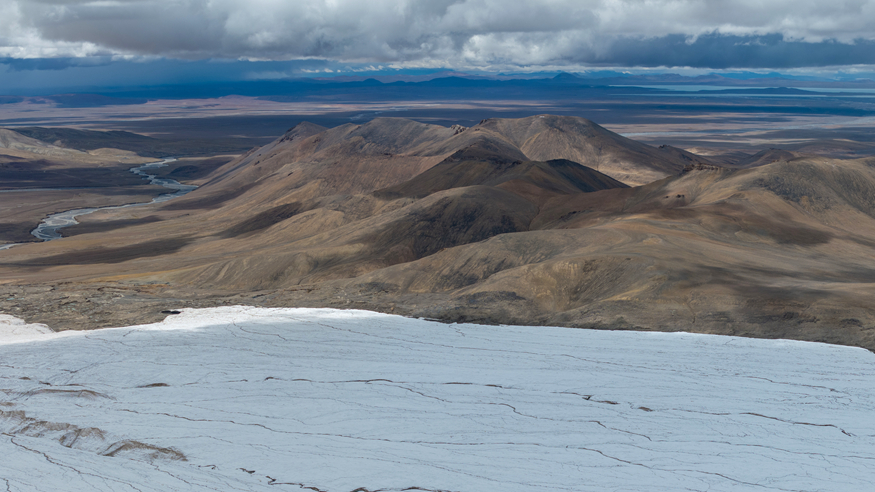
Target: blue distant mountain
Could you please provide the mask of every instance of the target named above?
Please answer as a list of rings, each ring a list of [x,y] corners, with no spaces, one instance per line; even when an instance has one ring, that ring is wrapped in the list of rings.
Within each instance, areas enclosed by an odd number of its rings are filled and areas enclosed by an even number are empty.
[[[136,87],[96,88],[62,94],[38,96],[44,100],[49,100],[66,107],[91,107],[126,104],[142,104],[148,100],[217,98],[232,95],[254,97],[277,101],[308,101],[312,99],[378,101],[400,100],[515,99],[576,99],[584,97],[619,95],[654,95],[646,86],[712,86],[726,94],[804,95],[819,88],[875,88],[875,81],[867,79],[833,81],[786,78],[780,74],[749,74],[745,72],[730,74],[711,74],[692,77],[676,74],[622,74],[611,76],[612,72],[574,74],[563,72],[547,77],[540,73],[534,79],[505,75],[501,78],[452,72],[448,76],[434,77],[430,74],[417,76],[412,80],[396,77],[366,77],[310,78],[165,85]],[[698,87],[690,88],[701,93],[711,92]],[[17,95],[7,101],[21,101]]]

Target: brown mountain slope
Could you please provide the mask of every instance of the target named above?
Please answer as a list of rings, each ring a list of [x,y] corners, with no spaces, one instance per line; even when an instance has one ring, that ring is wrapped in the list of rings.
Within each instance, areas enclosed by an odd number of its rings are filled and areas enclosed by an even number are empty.
[[[646,184],[669,175],[678,174],[686,165],[680,156],[670,154],[611,132],[583,118],[540,115],[521,119],[490,119],[473,128],[491,131],[508,139],[532,160],[544,161],[555,159],[565,159],[580,163],[630,185]]]
[[[736,167],[748,168],[781,161],[787,161],[801,156],[801,154],[779,149],[771,148],[759,152],[746,158],[740,159],[732,164]]]
[[[397,118],[379,118],[362,125],[345,125],[327,130],[308,124],[299,125],[271,144],[252,151],[217,171],[214,178],[189,195],[167,203],[162,208],[167,218],[189,215],[188,219],[182,218],[177,224],[187,223],[185,230],[203,230],[205,224],[245,222],[250,217],[258,224],[219,233],[224,236],[279,220],[289,206],[301,211],[321,209],[320,227],[334,227],[368,216],[384,206],[394,209],[402,204],[357,197],[353,208],[343,196],[365,195],[405,183],[462,149],[480,149],[497,159],[512,162],[530,159],[503,135],[477,127],[465,130],[424,124]],[[537,165],[515,177],[508,174],[502,187],[538,202],[549,197],[553,190],[545,184],[550,182],[568,192],[597,189],[614,180],[603,176],[591,182],[592,176],[563,175],[564,170],[584,168],[553,163]],[[460,185],[434,185],[427,192]],[[496,184],[474,180],[464,184]],[[425,177],[416,183],[428,182],[431,178]]]
[[[360,307],[450,320],[689,331],[836,342],[875,348],[875,314],[869,304],[875,288],[875,161],[799,158],[736,171],[704,165],[632,189],[592,169],[567,161],[532,161],[513,143],[563,134],[545,122],[511,124],[487,122],[464,131],[393,121],[323,130],[304,128],[223,168],[212,181],[175,204],[111,212],[129,226],[103,234],[89,234],[0,252],[1,282],[46,282],[94,290],[94,300],[109,286],[139,289],[122,303],[146,295],[188,306],[226,302],[273,305]],[[63,289],[43,292],[31,320],[70,324],[100,322],[106,311],[62,311],[50,308],[67,294]],[[393,135],[410,131],[418,136],[409,142]],[[357,147],[356,162],[340,157]]]
[[[421,198],[442,190],[474,185],[499,186],[512,189],[538,189],[549,194],[567,194],[596,191],[604,189],[628,187],[626,185],[598,172],[571,161],[559,159],[546,162],[524,161],[515,160],[482,145],[475,144],[455,153],[440,163],[404,183],[376,191],[375,194],[383,198],[398,198],[402,197]]]
[[[441,249],[482,240],[497,234],[527,230],[540,205],[551,197],[626,185],[570,161],[533,162],[503,136],[481,129],[446,128],[399,119],[378,119],[363,125],[346,125],[328,130],[309,124],[298,125],[272,144],[252,151],[217,171],[214,178],[190,195],[154,208],[106,212],[85,219],[88,223],[100,220],[124,228],[116,234],[83,234],[63,241],[73,252],[68,261],[75,265],[79,248],[99,247],[105,253],[83,253],[84,264],[124,262],[139,251],[137,237],[166,237],[173,245],[172,251],[183,248],[174,262],[178,267],[202,265],[208,271],[231,258],[250,267],[274,264],[273,253],[259,252],[273,248],[286,254],[297,245],[306,253],[299,258],[317,258],[315,269],[293,270],[334,277],[348,275],[338,267],[323,271],[338,251],[364,250],[355,272],[421,257]],[[461,191],[443,194],[437,205],[428,208],[413,197],[424,198],[451,187]],[[374,190],[405,184],[408,189],[397,197],[370,195]],[[268,286],[296,282],[293,275],[278,271],[269,275]],[[62,254],[56,258],[24,262],[33,266],[59,263]],[[448,158],[446,165],[429,174],[421,172]],[[265,284],[264,279],[253,280],[254,273],[248,273],[248,285]],[[382,248],[398,252],[387,256],[378,251]],[[452,153],[467,148],[455,157],[462,160],[453,163]],[[430,231],[438,234],[435,241],[428,240]],[[42,251],[49,253],[54,245],[44,245]],[[423,192],[407,193],[418,186]],[[245,288],[246,280],[236,283]]]
[[[669,159],[682,162],[686,164],[685,167],[692,166],[714,166],[719,164],[705,157],[693,153],[686,150],[677,148],[669,145],[659,145],[658,150]]]
[[[344,277],[422,258],[448,248],[484,240],[499,234],[527,231],[540,210],[539,206],[554,197],[567,196],[601,189],[622,188],[626,186],[593,170],[569,161],[533,162],[512,161],[473,145],[407,182],[367,195],[326,197],[274,207],[265,215],[243,220],[219,235],[223,237],[241,237],[257,230],[260,252],[256,259],[247,254],[203,268],[194,273],[198,281],[216,285],[230,281],[240,288],[259,288]],[[232,247],[223,243],[220,247],[227,251]],[[254,275],[253,268],[264,273]]]
[[[77,156],[85,154],[84,152],[61,148],[20,134],[14,131],[0,128],[0,149],[14,150],[41,155],[58,156],[62,157],[71,156]]]
[[[697,171],[639,188],[610,190],[576,196],[573,200],[558,198],[533,221],[529,232],[497,236],[487,241],[448,250],[411,263],[375,271],[343,283],[344,292],[366,291],[375,285],[421,307],[425,299],[440,298],[442,302],[415,309],[417,315],[455,319],[690,331],[824,341],[875,348],[875,315],[868,300],[875,292],[875,194],[875,174],[870,162],[814,162],[766,165],[751,172]]]
[[[294,181],[305,179],[325,181],[326,192],[372,191],[368,187],[380,187],[391,170],[400,175],[409,174],[408,179],[439,161],[422,164],[423,159],[437,155],[423,149],[436,142],[442,142],[453,135],[453,129],[396,118],[379,118],[362,125],[348,124],[326,130],[316,125],[302,123],[271,144],[251,152],[219,174],[215,183],[210,183],[206,188],[222,186],[236,186],[257,182],[268,176],[283,178],[295,172],[302,173],[305,177],[296,177]]]
[[[571,117],[541,116],[516,120],[491,119],[469,129],[449,128],[397,118],[378,118],[363,125],[349,124],[326,130],[315,125],[301,124],[271,144],[251,152],[221,169],[214,180],[195,192],[165,207],[178,210],[231,205],[230,200],[249,210],[254,205],[275,206],[289,201],[289,192],[294,190],[295,200],[342,194],[368,193],[406,182],[459,151],[468,148],[480,148],[511,161],[543,161],[566,159],[602,172],[624,183],[641,184],[681,172],[688,163],[688,156],[663,152],[612,133],[587,120]]]
[[[197,210],[223,208],[230,214],[246,214],[293,201],[308,200],[330,195],[367,193],[408,180],[442,160],[446,156],[423,150],[432,142],[443,142],[454,135],[452,129],[434,125],[426,125],[404,119],[380,118],[363,125],[349,124],[323,131],[315,125],[301,124],[273,143],[250,152],[219,170],[215,178],[190,195],[166,205],[166,210]]]

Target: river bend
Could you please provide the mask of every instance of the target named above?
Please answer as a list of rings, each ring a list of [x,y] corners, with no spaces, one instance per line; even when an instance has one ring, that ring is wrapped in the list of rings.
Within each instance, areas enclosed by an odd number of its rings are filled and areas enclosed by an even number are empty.
[[[50,215],[43,220],[31,233],[36,238],[47,241],[61,238],[60,230],[79,223],[75,218],[101,210],[109,210],[135,207],[164,202],[186,194],[197,188],[197,186],[182,184],[175,180],[167,178],[160,178],[148,171],[164,166],[177,160],[173,158],[168,158],[161,161],[141,165],[130,169],[131,172],[149,180],[150,184],[159,185],[174,191],[173,192],[160,195],[148,202],[136,203],[114,206],[74,209]],[[0,250],[10,248],[20,243],[13,243],[0,246]]]

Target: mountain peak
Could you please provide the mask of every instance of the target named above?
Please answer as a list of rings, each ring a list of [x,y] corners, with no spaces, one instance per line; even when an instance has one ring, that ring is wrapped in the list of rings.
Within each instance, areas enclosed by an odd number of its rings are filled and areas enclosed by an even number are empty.
[[[565,72],[561,72],[551,79],[557,81],[564,81],[573,82],[580,81],[580,78],[572,74]]]

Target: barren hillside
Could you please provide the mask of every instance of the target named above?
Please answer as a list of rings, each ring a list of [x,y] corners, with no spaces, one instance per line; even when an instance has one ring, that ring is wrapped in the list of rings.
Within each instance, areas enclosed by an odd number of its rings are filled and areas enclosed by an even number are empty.
[[[163,205],[88,217],[91,233],[1,252],[3,283],[30,293],[31,301],[5,301],[4,310],[17,305],[21,314],[61,327],[122,323],[112,305],[158,318],[162,306],[237,304],[357,307],[446,320],[698,332],[823,341],[875,348],[875,318],[869,304],[875,285],[875,161],[838,160],[771,153],[751,161],[748,169],[728,170],[680,149],[650,147],[615,135],[584,119],[545,116],[514,120],[487,120],[472,128],[448,128],[392,118],[328,129],[301,124],[273,143],[219,168],[199,190]],[[90,301],[64,313],[49,309],[68,294],[72,285]],[[624,174],[649,182],[631,188]],[[125,300],[106,293],[118,288]]]

